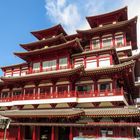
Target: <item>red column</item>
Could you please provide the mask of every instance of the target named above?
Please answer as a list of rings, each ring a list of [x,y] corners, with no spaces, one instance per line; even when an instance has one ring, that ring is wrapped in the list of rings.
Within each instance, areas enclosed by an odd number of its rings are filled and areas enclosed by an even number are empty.
[[[6,70],[2,71],[4,72],[4,76],[6,76]]]
[[[96,55],[97,63],[97,67],[99,67],[99,57],[100,56]]]
[[[93,43],[91,42],[93,42],[91,38],[90,43],[90,50],[94,49],[93,48]]]
[[[55,140],[54,127],[53,125],[52,127],[51,136],[51,140]]]
[[[31,64],[30,63],[28,68],[29,70],[29,74],[33,73],[32,72],[32,69],[33,65]]]
[[[70,127],[69,140],[73,140],[73,131],[72,127]]]
[[[13,67],[12,69],[11,76],[13,76]]]
[[[56,64],[56,70],[59,70],[59,59],[57,55]]]
[[[86,56],[84,56],[84,68],[86,68]]]
[[[21,77],[21,67],[18,69],[20,70],[19,74]]]
[[[112,44],[114,48],[115,46],[115,35],[113,33],[112,38]]]
[[[102,37],[100,35],[100,49],[103,47],[102,42]]]
[[[18,140],[21,140],[20,128],[20,125],[18,128]]]
[[[40,72],[44,71],[43,70],[43,62],[41,60],[40,65]]]
[[[127,44],[126,40],[126,36],[125,32],[123,36],[124,40],[124,46],[128,45]]]
[[[32,140],[36,140],[36,130],[35,132],[36,128],[37,127],[33,126],[32,135]]]
[[[71,68],[70,57],[70,55],[68,55],[68,69]]]
[[[110,65],[112,65],[113,64],[112,55],[110,53]]]

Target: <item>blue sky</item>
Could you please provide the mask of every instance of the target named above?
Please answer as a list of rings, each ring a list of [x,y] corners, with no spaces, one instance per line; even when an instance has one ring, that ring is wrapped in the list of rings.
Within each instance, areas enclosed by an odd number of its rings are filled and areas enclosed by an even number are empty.
[[[89,16],[103,13],[112,11],[125,6],[127,5],[129,10],[129,16],[130,18],[136,15],[140,15],[140,0],[84,0],[0,0],[0,56],[0,66],[4,66],[23,62],[22,60],[13,55],[13,52],[24,51],[19,45],[21,43],[26,43],[34,41],[36,41],[36,38],[31,35],[30,32],[36,30],[47,28],[56,24],[61,23],[65,29],[69,34],[74,33],[75,29],[85,29],[89,28],[89,27],[85,19],[85,16]],[[0,75],[2,75],[2,72],[0,72]],[[139,37],[139,33],[138,31],[138,35]]]

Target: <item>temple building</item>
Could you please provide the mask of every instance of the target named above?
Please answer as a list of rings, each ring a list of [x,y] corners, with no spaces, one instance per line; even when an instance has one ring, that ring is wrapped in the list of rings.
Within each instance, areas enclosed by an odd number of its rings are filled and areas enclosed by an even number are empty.
[[[15,52],[13,53],[24,61],[24,63],[7,66],[2,66],[3,75],[0,82],[0,115],[7,118],[10,118],[11,121],[6,133],[7,140],[106,140],[135,140],[140,134],[140,111],[139,107],[140,103],[140,53],[133,54],[132,51],[136,51],[138,49],[137,42],[137,17],[128,20],[127,11],[127,7],[109,13],[106,13],[101,15],[86,17],[91,29],[83,30],[76,30],[77,34],[68,35],[60,24],[54,26],[50,28],[31,32],[31,34],[37,38],[37,41],[19,45],[26,50],[23,52]],[[3,139],[4,135],[4,130],[0,129],[0,139]]]

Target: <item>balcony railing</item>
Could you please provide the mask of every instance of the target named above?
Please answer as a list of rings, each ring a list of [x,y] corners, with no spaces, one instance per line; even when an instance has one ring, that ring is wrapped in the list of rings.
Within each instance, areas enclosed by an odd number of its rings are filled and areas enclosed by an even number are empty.
[[[67,65],[63,66],[60,65],[59,67],[55,66],[57,67],[52,67],[43,69],[43,68],[39,70],[33,70],[27,71],[27,74],[38,73],[43,72],[54,71],[58,70],[69,69],[71,67]]]
[[[37,93],[27,94],[23,94],[6,97],[2,97],[0,98],[0,102],[8,102],[22,100],[34,100],[47,99],[51,99],[68,98],[83,98],[100,97],[117,96],[124,95],[124,91],[123,88],[119,89],[108,90],[100,91],[87,91],[83,92],[77,91],[72,91],[68,92],[66,91],[62,92],[46,93]]]

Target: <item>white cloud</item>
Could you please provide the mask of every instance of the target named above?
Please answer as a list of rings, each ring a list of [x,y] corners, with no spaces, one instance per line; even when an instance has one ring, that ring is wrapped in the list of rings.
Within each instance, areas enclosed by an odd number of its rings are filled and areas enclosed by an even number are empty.
[[[137,29],[137,38],[138,46],[140,46],[140,38],[139,40],[140,36],[140,0],[124,0],[122,4],[125,6],[127,5],[128,7],[128,17],[130,18],[134,18],[132,17],[138,16]]]
[[[48,15],[52,18],[50,18],[53,22],[59,24],[57,23],[61,23],[68,32],[71,33],[74,31],[78,24],[81,19],[80,19],[81,17],[76,6],[77,5],[71,4],[67,4],[66,0],[46,0],[46,4],[45,7],[47,11],[47,15]]]
[[[77,1],[73,0],[45,0],[46,4],[45,3],[46,12],[52,22],[55,24],[61,23],[64,26],[65,30],[69,33],[73,33],[78,29],[86,29],[90,27],[86,21],[85,17],[88,16],[96,15],[108,12],[121,8],[125,6],[128,6],[128,12],[129,18],[131,18],[137,15],[139,17],[137,26],[138,36],[138,41],[140,37],[140,0],[117,0],[117,2],[114,2],[114,0],[101,0],[99,3],[99,0],[75,0]],[[140,42],[137,43],[140,45]]]
[[[87,22],[85,18],[86,16],[100,14],[106,12],[108,9],[108,11],[110,10],[103,6],[110,4],[111,0],[105,1],[107,0],[103,0],[99,2],[99,0],[85,0],[87,1],[79,0],[75,0],[77,1],[71,0],[72,1],[66,0],[45,0],[45,5],[47,16],[49,16],[51,21],[55,24],[61,23],[64,26],[65,30],[69,33],[73,33],[78,29],[85,29],[89,28],[89,24]],[[113,8],[117,5],[114,4],[113,7],[111,4],[110,8],[114,9]]]

